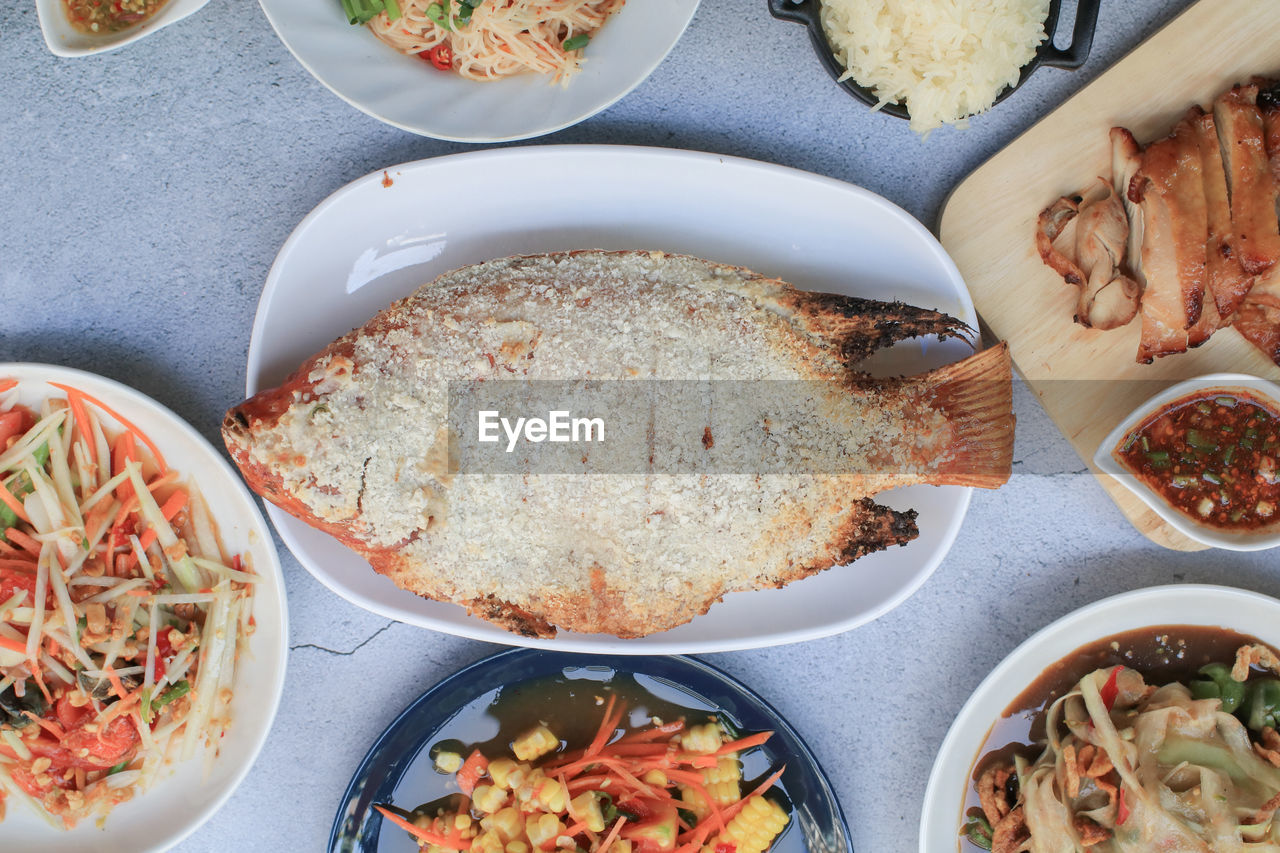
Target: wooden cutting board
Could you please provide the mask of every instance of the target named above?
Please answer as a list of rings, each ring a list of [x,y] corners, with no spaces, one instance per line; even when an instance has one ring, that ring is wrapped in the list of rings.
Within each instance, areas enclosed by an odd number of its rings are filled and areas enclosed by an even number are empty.
[[[1192,104],[1207,105],[1222,91],[1257,74],[1273,76],[1280,72],[1280,3],[1273,0],[1201,0],[967,177],[950,195],[940,220],[940,237],[971,290],[977,310],[990,331],[1009,342],[1015,366],[1088,466],[1101,440],[1137,405],[1173,382],[1210,372],[1243,372],[1280,382],[1280,369],[1232,330],[1220,330],[1202,347],[1146,365],[1135,363],[1140,323],[1137,319],[1123,329],[1101,332],[1080,327],[1072,321],[1077,292],[1042,263],[1033,244],[1037,215],[1059,197],[1079,191],[1096,177],[1110,175],[1108,129],[1117,125],[1128,127],[1142,144],[1165,135]],[[1181,551],[1203,548],[1175,531],[1115,481],[1093,469],[1110,495],[1139,531],[1158,544]]]

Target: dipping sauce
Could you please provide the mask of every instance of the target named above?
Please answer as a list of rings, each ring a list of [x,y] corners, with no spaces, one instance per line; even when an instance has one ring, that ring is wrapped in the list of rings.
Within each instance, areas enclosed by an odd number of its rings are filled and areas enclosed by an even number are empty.
[[[1277,476],[1277,460],[1280,456],[1280,413],[1273,403],[1237,389],[1205,389],[1164,406],[1131,431],[1113,452],[1119,461],[1180,512],[1203,524],[1227,530],[1255,530],[1279,519],[1276,506],[1280,505],[1280,480]]]
[[[105,34],[117,32],[139,24],[151,17],[164,6],[167,0],[64,0],[64,4],[70,23],[79,31],[95,34]]]

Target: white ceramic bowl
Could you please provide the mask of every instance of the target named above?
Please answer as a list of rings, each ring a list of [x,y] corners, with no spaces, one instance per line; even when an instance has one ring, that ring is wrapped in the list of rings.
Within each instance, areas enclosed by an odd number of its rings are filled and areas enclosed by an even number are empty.
[[[282,41],[307,70],[334,93],[368,115],[405,130],[440,139],[465,142],[499,142],[539,136],[575,124],[608,107],[639,85],[673,48],[695,12],[699,0],[633,0],[607,21],[586,47],[584,68],[562,88],[543,75],[525,74],[494,82],[478,82],[436,70],[422,60],[401,54],[376,38],[366,27],[349,25],[338,0],[260,0],[261,6]]]
[[[44,853],[134,853],[164,850],[178,843],[205,822],[229,797],[247,773],[264,744],[279,703],[284,682],[287,647],[287,615],[281,568],[272,538],[257,505],[236,471],[208,442],[176,414],[137,391],[106,378],[73,369],[38,364],[0,363],[0,378],[19,379],[19,401],[30,406],[61,392],[46,385],[50,380],[75,387],[102,401],[134,424],[154,441],[169,465],[198,485],[215,521],[222,544],[231,553],[247,553],[256,572],[263,578],[255,588],[253,608],[256,625],[247,653],[239,660],[232,709],[234,722],[222,740],[220,752],[206,776],[201,755],[187,762],[173,762],[171,773],[161,775],[153,787],[111,811],[101,829],[88,819],[69,832],[56,829],[13,796],[7,799],[6,815],[0,826],[0,850],[40,850]],[[104,423],[118,429],[114,420],[102,413]]]
[[[1280,410],[1280,385],[1246,374],[1219,373],[1206,375],[1177,383],[1151,398],[1135,409],[1102,441],[1093,458],[1094,465],[1101,471],[1113,477],[1142,500],[1165,521],[1186,536],[1208,546],[1230,550],[1247,551],[1263,550],[1280,546],[1280,520],[1258,531],[1226,531],[1203,524],[1176,510],[1153,489],[1121,464],[1113,453],[1128,433],[1161,407],[1182,397],[1208,389],[1243,390],[1269,401],[1273,409]]]
[[[64,6],[64,0],[36,0],[37,11],[43,35],[49,50],[58,56],[67,57],[86,56],[115,50],[140,39],[189,16],[205,6],[209,0],[171,0],[150,18],[138,25],[118,32],[99,35],[81,32],[70,25]]]
[[[1223,627],[1256,637],[1270,645],[1280,647],[1280,601],[1261,594],[1223,586],[1189,584],[1155,587],[1121,594],[1084,607],[1052,623],[1022,643],[983,680],[956,717],[938,752],[924,797],[919,844],[920,853],[956,853],[964,817],[962,810],[974,763],[990,729],[1007,707],[1048,667],[1082,647],[1110,635],[1146,627],[1182,625]]]

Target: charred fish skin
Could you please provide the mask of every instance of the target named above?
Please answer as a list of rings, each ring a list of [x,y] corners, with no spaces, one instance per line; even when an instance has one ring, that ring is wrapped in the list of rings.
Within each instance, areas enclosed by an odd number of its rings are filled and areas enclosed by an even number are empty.
[[[684,624],[733,591],[777,587],[917,536],[915,516],[876,505],[872,493],[911,481],[996,486],[1008,478],[1012,455],[1011,366],[1003,345],[914,379],[867,382],[851,365],[859,356],[916,334],[971,335],[966,325],[937,311],[804,291],[740,268],[656,252],[582,252],[498,260],[446,274],[312,357],[285,383],[232,408],[224,423],[224,440],[252,488],[302,520],[335,536],[397,584],[424,597],[459,604],[475,615],[522,635],[548,637],[563,629],[636,638]],[[789,379],[818,382],[843,410],[839,423],[815,423],[815,445],[876,438],[883,453],[897,453],[884,471],[846,475],[657,474],[645,471],[575,475],[459,473],[450,469],[444,411],[449,381],[571,379],[587,375],[604,380],[701,378],[742,381]],[[714,452],[698,429],[685,453]]]

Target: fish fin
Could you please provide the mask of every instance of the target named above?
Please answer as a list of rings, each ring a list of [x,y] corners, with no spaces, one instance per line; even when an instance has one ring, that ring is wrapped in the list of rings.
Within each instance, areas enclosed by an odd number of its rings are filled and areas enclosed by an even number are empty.
[[[945,415],[955,431],[946,455],[939,463],[933,483],[991,488],[1004,484],[1011,474],[1015,418],[1012,412],[1012,372],[1007,343],[1003,343],[931,372],[922,377],[932,395],[931,405]]]
[[[916,522],[917,514],[915,510],[899,511],[877,504],[871,498],[862,498],[842,529],[844,541],[839,543],[840,550],[836,560],[836,565],[846,564],[868,554],[885,549],[892,545],[903,545],[920,535]]]
[[[844,365],[852,367],[878,350],[905,339],[935,334],[941,339],[961,337],[972,342],[977,338],[974,330],[962,321],[940,312],[895,302],[891,303],[836,294],[790,290],[781,301],[789,302],[802,329],[819,340],[819,345],[836,346]]]

